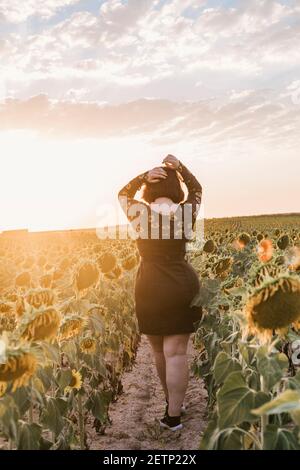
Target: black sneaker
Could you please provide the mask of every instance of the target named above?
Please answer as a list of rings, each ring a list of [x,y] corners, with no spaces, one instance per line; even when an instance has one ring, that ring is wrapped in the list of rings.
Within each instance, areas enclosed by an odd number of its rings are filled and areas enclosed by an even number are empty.
[[[168,429],[172,431],[176,431],[182,429],[183,427],[183,425],[181,423],[181,416],[177,416],[173,417],[167,415],[166,414],[162,420],[160,420],[160,426],[163,428]]]

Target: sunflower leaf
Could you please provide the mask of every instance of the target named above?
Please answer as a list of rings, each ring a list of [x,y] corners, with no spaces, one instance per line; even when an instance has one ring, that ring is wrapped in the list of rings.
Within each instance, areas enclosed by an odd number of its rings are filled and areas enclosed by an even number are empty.
[[[268,400],[268,395],[261,392],[256,392],[247,386],[246,381],[241,371],[233,372],[228,375],[223,385],[217,393],[217,400],[219,416],[218,424],[220,429],[240,424],[245,421],[252,422],[258,419],[254,416],[251,411],[257,402],[261,403]]]
[[[42,431],[42,427],[36,423],[28,424],[22,421],[19,426],[19,433],[18,442],[17,446],[18,450],[37,450],[40,448],[39,443],[41,436]]]
[[[294,433],[286,429],[279,428],[275,425],[267,425],[264,435],[264,450],[299,450],[300,448],[299,444],[296,437]]]
[[[279,413],[291,412],[300,410],[300,392],[295,390],[290,390],[288,389],[274,399],[265,404],[258,408],[252,410],[252,413],[259,416],[264,415],[281,414]]]
[[[240,364],[233,358],[228,354],[224,352],[220,352],[217,356],[214,365],[213,369],[214,371],[214,377],[217,384],[218,384],[222,383],[231,372],[239,371],[243,370]]]

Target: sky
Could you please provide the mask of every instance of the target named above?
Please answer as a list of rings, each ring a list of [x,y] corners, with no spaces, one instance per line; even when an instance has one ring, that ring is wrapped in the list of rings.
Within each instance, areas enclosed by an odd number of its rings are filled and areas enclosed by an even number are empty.
[[[160,164],[168,153],[175,155],[196,175],[203,187],[202,215],[207,218],[272,213],[299,212],[300,188],[299,182],[300,104],[300,0],[26,0],[0,0],[0,230],[23,228],[35,230],[94,227],[100,223],[105,211],[110,214],[110,224],[119,221],[117,191],[138,174]]]

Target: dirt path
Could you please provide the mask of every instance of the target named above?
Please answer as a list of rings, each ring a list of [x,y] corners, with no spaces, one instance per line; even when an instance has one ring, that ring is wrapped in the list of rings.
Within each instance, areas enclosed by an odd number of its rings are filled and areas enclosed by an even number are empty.
[[[123,392],[115,403],[111,404],[110,413],[112,424],[106,428],[105,435],[101,436],[94,433],[92,437],[91,449],[101,450],[158,450],[162,449],[169,450],[198,450],[200,435],[205,428],[206,394],[202,381],[191,376],[185,403],[188,411],[182,420],[184,429],[174,432],[160,429],[158,421],[163,415],[165,407],[164,396],[155,369],[150,348],[146,338],[142,336],[134,366],[130,372],[125,373],[123,380]],[[193,346],[191,340],[188,351],[190,362],[193,355]]]

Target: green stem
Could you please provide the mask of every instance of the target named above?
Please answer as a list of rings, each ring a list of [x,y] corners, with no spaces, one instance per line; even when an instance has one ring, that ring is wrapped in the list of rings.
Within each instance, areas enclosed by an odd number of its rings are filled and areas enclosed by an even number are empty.
[[[262,415],[261,418],[261,446],[263,450],[264,448],[264,436],[266,428],[266,427],[268,424],[268,416],[266,415]],[[260,377],[261,391],[267,393],[267,389],[264,377],[261,374]]]
[[[50,396],[53,398],[55,398],[56,394],[55,380],[57,369],[57,365],[55,364],[53,364],[53,373],[51,385],[50,392]],[[51,431],[51,434],[52,442],[55,443],[56,437],[55,432],[53,431]]]
[[[234,358],[236,357],[237,349],[237,345],[235,341],[233,341],[232,343],[231,350],[233,359]],[[234,320],[232,327],[232,335],[234,335],[236,331],[236,324]]]
[[[80,446],[81,450],[85,450],[85,438],[84,419],[83,414],[82,397],[80,393],[80,391],[79,390],[77,395],[78,411],[79,430],[80,442]],[[77,348],[77,369],[79,372],[80,368],[80,363],[78,347]]]
[[[32,381],[30,381],[30,390],[29,394],[30,396],[30,400],[29,417],[29,423],[32,424],[33,422],[33,390]]]
[[[79,392],[77,396],[78,408],[79,427],[80,442],[80,446],[81,450],[84,450],[85,449],[84,434],[84,424],[83,415],[82,398]]]

